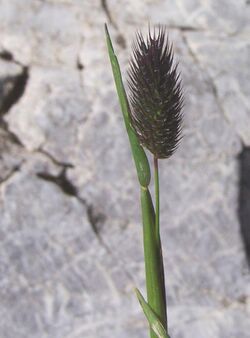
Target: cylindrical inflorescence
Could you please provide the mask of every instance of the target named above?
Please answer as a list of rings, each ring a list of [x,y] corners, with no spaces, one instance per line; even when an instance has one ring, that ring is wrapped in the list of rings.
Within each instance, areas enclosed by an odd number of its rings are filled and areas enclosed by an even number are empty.
[[[181,133],[183,97],[182,92],[181,83],[177,67],[173,62],[173,49],[166,36],[166,30],[164,26],[159,26],[154,29],[153,33],[149,32],[147,39],[144,39],[141,33],[137,33],[136,39],[133,46],[133,56],[128,73],[128,83],[130,91],[129,99],[131,106],[130,116],[132,125],[142,145],[149,149],[153,153],[156,158],[167,158],[172,155],[177,147],[181,137]]]

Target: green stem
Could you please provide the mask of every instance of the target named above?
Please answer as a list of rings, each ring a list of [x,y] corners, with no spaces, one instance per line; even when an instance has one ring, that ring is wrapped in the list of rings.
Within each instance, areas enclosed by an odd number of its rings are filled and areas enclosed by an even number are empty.
[[[160,272],[161,278],[161,287],[165,304],[165,320],[164,322],[166,330],[168,330],[167,323],[167,307],[166,300],[165,283],[164,270],[164,266],[162,254],[162,249],[160,233],[160,194],[159,175],[159,171],[158,158],[154,156],[154,174],[155,194],[155,228],[156,238],[158,246],[159,259],[159,263],[161,274]]]
[[[158,162],[158,158],[156,157],[154,157],[154,167],[155,191],[155,222],[156,234],[160,239],[160,201],[159,184],[159,173]]]

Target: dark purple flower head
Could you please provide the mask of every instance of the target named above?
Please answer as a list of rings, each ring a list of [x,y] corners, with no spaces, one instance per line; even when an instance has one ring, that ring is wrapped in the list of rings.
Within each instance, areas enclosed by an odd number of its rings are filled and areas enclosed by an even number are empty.
[[[183,103],[182,89],[177,66],[173,64],[173,50],[169,43],[166,33],[165,27],[159,26],[154,28],[153,35],[150,31],[146,40],[143,37],[141,33],[137,34],[133,47],[133,57],[130,63],[130,68],[128,73],[129,81],[131,112],[131,122],[136,133],[142,145],[149,149],[153,153],[156,158],[167,158],[173,154],[180,140],[182,117],[181,111]]]

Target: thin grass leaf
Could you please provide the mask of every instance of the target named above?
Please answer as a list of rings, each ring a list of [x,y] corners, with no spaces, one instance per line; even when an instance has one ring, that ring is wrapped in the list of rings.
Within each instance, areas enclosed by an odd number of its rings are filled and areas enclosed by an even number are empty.
[[[147,296],[147,300],[149,304],[158,316],[166,329],[167,327],[166,300],[165,296],[165,292],[164,277],[162,269],[162,262],[161,247],[159,244],[158,237],[156,232],[155,223],[155,214],[151,197],[149,190],[141,187],[141,202],[143,225],[143,236],[144,248],[145,266],[146,278]],[[151,337],[155,338],[155,334],[151,332]]]
[[[156,334],[157,338],[170,338],[164,327],[159,319],[155,313],[146,301],[138,289],[135,289],[136,294],[141,306],[148,321],[150,327],[154,332]]]
[[[123,83],[119,64],[113,48],[110,36],[108,30],[106,23],[105,25],[105,30],[108,50],[111,64],[114,78],[121,108],[123,115],[126,128],[129,139],[134,160],[136,168],[139,181],[142,186],[146,187],[149,185],[151,177],[149,164],[144,150],[140,144],[136,135],[131,125],[130,116],[130,109],[127,98]]]

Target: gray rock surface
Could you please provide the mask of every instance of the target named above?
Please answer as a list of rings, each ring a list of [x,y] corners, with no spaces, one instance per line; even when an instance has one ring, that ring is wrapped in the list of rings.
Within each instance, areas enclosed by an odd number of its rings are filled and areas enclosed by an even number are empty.
[[[161,211],[163,252],[165,261],[170,336],[174,338],[190,337],[199,338],[250,337],[250,278],[240,233],[238,217],[238,157],[243,145],[250,146],[250,7],[247,1],[220,0],[134,1],[24,0],[1,0],[0,5],[0,282],[0,338],[95,338],[118,337],[143,338],[148,336],[147,324],[132,290],[137,285],[145,295],[145,280],[141,233],[138,185],[115,91],[104,38],[103,23],[108,22],[124,75],[128,64],[131,43],[137,28],[147,29],[147,22],[166,24],[180,65],[185,93],[185,107],[184,138],[179,149],[171,159],[160,163],[161,179]]]

